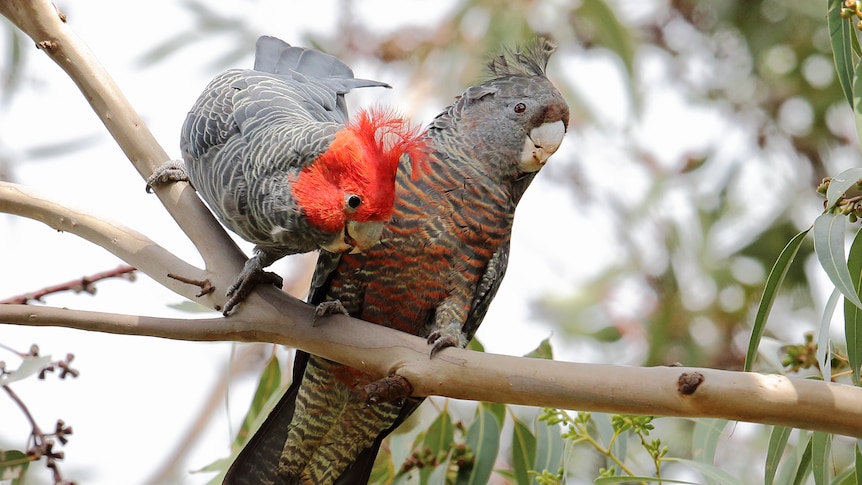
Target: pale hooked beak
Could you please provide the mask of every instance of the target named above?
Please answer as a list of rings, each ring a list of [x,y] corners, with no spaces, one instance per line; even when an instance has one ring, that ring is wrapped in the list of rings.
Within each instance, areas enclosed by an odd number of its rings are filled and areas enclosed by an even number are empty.
[[[535,172],[542,168],[550,156],[557,151],[563,139],[566,129],[562,120],[554,122],[546,123],[533,129],[526,137],[520,160],[519,167],[522,172]]]
[[[359,252],[363,253],[374,246],[379,242],[382,232],[384,226],[384,222],[366,222],[348,221],[345,230],[345,242],[349,244],[354,248],[350,252],[354,254]]]
[[[381,222],[368,222],[348,221],[342,230],[331,242],[321,245],[321,248],[333,253],[339,253],[348,251],[352,254],[363,253],[375,245],[379,242],[384,224]]]

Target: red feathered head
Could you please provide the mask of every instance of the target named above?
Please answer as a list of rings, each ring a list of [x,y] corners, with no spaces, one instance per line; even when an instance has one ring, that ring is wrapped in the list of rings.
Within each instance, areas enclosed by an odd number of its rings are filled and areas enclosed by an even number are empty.
[[[302,171],[293,186],[293,193],[311,223],[322,230],[336,232],[342,229],[347,221],[368,222],[385,222],[392,216],[395,194],[395,176],[402,156],[408,156],[411,163],[411,174],[414,179],[422,172],[428,172],[429,150],[422,131],[391,111],[376,108],[360,111],[350,125],[338,132],[326,151]]]

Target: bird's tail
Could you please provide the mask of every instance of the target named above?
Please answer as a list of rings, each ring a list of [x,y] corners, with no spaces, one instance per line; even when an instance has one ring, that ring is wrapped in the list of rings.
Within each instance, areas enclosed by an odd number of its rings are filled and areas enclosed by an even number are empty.
[[[294,363],[294,378],[298,369],[300,379],[294,379],[292,384],[273,409],[265,421],[255,433],[239,454],[227,472],[223,482],[224,485],[261,485],[274,484],[277,479],[279,461],[294,413],[299,384],[310,354],[298,351]]]
[[[262,36],[257,40],[255,57],[254,70],[273,74],[290,75],[297,73],[307,77],[322,79],[339,79],[348,90],[361,87],[390,87],[387,83],[363,79],[355,79],[352,69],[334,56],[312,49],[293,46],[277,38],[270,36]]]

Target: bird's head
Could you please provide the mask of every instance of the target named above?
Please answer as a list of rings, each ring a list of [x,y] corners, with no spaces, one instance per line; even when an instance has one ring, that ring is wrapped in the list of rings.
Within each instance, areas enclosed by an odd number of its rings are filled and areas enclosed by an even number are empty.
[[[547,63],[556,46],[546,39],[538,38],[515,51],[505,51],[503,55],[493,57],[487,67],[492,78],[467,89],[446,112],[442,113],[435,122],[439,126],[456,123],[472,153],[487,164],[487,168],[504,177],[538,171],[559,147],[568,126],[569,106],[545,74]]]
[[[383,226],[391,217],[395,198],[395,177],[402,157],[408,156],[413,178],[428,170],[428,146],[422,131],[391,111],[372,109],[359,112],[353,122],[336,134],[325,152],[301,171],[293,185],[293,194],[311,224],[315,227],[333,235],[332,241],[321,244],[322,248],[332,252],[340,252],[352,249],[364,251],[375,245],[379,240]]]

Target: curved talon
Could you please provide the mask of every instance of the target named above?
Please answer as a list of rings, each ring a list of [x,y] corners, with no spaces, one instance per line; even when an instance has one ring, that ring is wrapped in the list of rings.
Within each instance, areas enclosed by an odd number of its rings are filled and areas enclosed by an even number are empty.
[[[432,358],[440,351],[449,347],[455,347],[464,348],[467,342],[466,339],[460,331],[450,327],[445,329],[435,330],[428,336],[427,341],[432,347],[430,354],[430,358]]]
[[[339,300],[334,300],[330,301],[324,301],[317,306],[312,320],[312,326],[315,327],[318,325],[320,319],[324,317],[336,314],[341,314],[349,316],[348,312]]]
[[[147,179],[145,188],[147,193],[151,193],[153,188],[162,185],[169,183],[173,183],[182,181],[191,183],[182,160],[169,160],[154,170],[152,174]]]
[[[243,301],[257,285],[265,283],[271,284],[279,288],[283,286],[283,279],[275,273],[264,271],[258,267],[251,266],[247,263],[246,267],[240,274],[237,279],[228,289],[226,293],[228,299],[223,309],[223,315],[227,316],[233,308]]]

